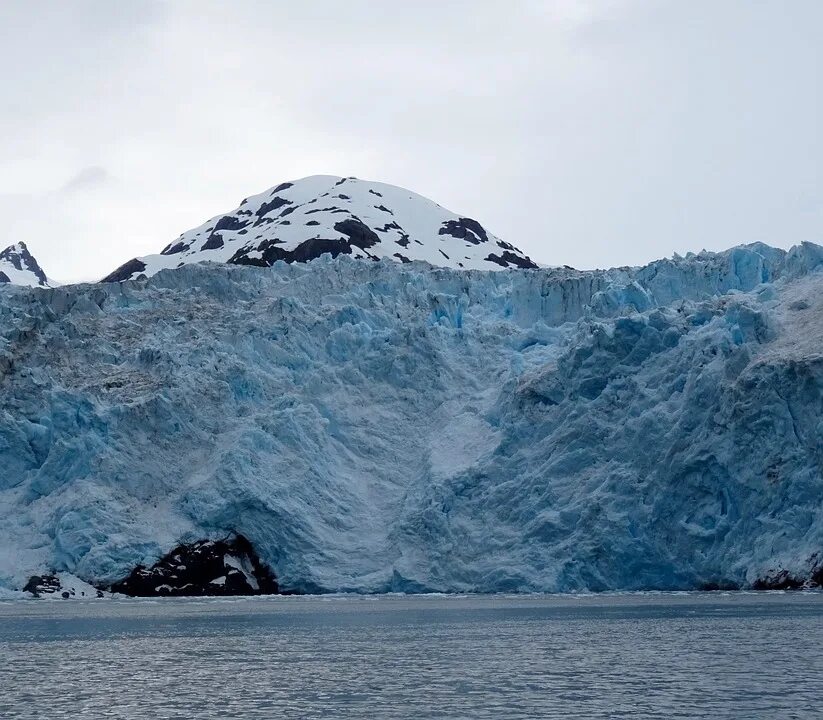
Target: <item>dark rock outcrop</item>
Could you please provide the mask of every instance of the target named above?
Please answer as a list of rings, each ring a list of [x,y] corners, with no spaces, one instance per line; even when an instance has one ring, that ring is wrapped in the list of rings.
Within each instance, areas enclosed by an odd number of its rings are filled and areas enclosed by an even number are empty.
[[[234,231],[239,230],[245,227],[249,224],[249,221],[242,220],[235,215],[227,215],[220,218],[213,228],[213,232],[218,232],[222,230]]]
[[[182,241],[177,241],[172,243],[165,248],[161,251],[161,255],[170,255],[179,253],[189,249],[190,245]]]
[[[100,598],[104,597],[103,592],[98,589],[92,595],[88,595],[84,589],[76,589],[70,584],[64,586],[59,577],[56,575],[47,574],[49,575],[37,575],[30,577],[23,589],[25,592],[29,592],[36,598],[46,595],[51,596],[58,595],[65,599],[78,598],[88,598],[93,597]]]
[[[215,231],[209,237],[206,241],[201,248],[201,250],[216,249],[222,248],[224,243],[222,235]]]
[[[486,231],[479,222],[473,219],[461,217],[457,220],[450,220],[444,223],[439,230],[439,235],[449,235],[456,238],[465,240],[473,244],[478,244],[482,242],[488,242],[488,235]]]
[[[57,577],[53,575],[48,575],[38,576],[31,576],[23,589],[25,592],[29,592],[36,597],[45,594],[51,595],[61,590],[61,583]]]
[[[351,248],[349,243],[342,239],[329,239],[315,238],[303,242],[293,250],[285,250],[273,244],[266,244],[262,243],[254,249],[261,253],[262,257],[249,257],[247,248],[240,249],[228,262],[232,264],[268,267],[278,260],[282,260],[288,263],[297,262],[306,262],[327,253],[335,257],[341,254],[351,254]]]
[[[341,254],[352,254],[352,245],[364,250],[380,242],[379,236],[370,228],[357,218],[348,218],[334,224],[334,230],[346,236],[349,240],[341,239],[312,238],[301,243],[291,251],[264,242],[252,248],[246,247],[242,248],[227,261],[232,264],[251,265],[267,267],[280,260],[290,263],[295,262],[306,262],[327,253],[334,257]],[[261,256],[250,257],[249,252],[251,248]],[[306,225],[320,224],[309,220]]]
[[[756,590],[780,590],[799,589],[804,587],[805,583],[802,579],[792,576],[787,570],[783,570],[775,574],[758,579],[752,584],[752,588]]]
[[[490,253],[485,259],[489,261],[505,267],[509,267],[514,266],[523,269],[537,269],[538,265],[529,258],[520,256],[507,250],[500,255]]]
[[[281,207],[293,204],[288,200],[280,197],[276,197],[270,201],[263,203],[257,211],[257,216],[261,218],[274,210],[278,209]]]
[[[339,222],[334,225],[334,229],[350,238],[351,244],[363,249],[370,247],[379,243],[380,239],[374,231],[357,218],[350,218]]]
[[[146,268],[146,264],[136,258],[129,261],[101,280],[100,282],[121,282],[130,279],[134,274],[143,272]]]
[[[819,553],[815,553],[808,560],[809,567],[808,572],[792,573],[785,569],[776,569],[757,579],[752,585],[752,589],[759,590],[790,590],[823,587],[823,559]]]
[[[178,546],[151,567],[137,566],[129,576],[111,586],[112,592],[139,597],[168,596],[219,596],[277,594],[279,589],[275,576],[259,559],[252,546],[245,537],[239,535],[230,539],[220,540],[204,540]]]

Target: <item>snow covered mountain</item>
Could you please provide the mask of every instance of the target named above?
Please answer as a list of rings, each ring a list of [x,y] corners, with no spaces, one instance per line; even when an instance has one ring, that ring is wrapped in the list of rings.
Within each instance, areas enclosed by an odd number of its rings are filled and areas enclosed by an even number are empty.
[[[27,286],[37,286],[46,287],[50,285],[48,279],[36,260],[31,254],[24,242],[19,242],[8,247],[0,253],[0,284],[9,284]]]
[[[77,577],[103,588],[139,586],[140,592],[160,591],[201,548],[210,548],[196,587],[261,586],[256,563],[272,570],[280,589],[382,591],[553,591],[656,588],[787,587],[823,581],[823,248],[808,243],[787,252],[759,245],[656,262],[642,268],[587,272],[561,268],[487,273],[342,257],[263,268],[195,264],[136,282],[0,292],[0,588],[57,587],[46,575]]]
[[[104,282],[122,281],[143,275],[150,276],[162,269],[206,261],[268,266],[278,260],[305,262],[326,253],[333,255],[348,254],[356,258],[390,258],[398,262],[422,260],[438,266],[469,269],[534,268],[538,266],[515,247],[490,234],[475,220],[452,213],[428,199],[407,190],[387,184],[333,176],[319,175],[281,184],[263,193],[244,199],[236,210],[213,218],[202,225],[183,234],[159,254],[133,259],[104,278]]]

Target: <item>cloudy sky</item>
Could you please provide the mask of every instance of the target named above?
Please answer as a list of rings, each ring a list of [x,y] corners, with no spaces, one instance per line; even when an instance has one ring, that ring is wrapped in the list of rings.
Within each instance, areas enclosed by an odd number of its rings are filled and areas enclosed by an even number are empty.
[[[350,175],[402,185],[483,222],[492,232],[519,246],[539,262],[586,268],[640,263],[669,254],[762,240],[785,248],[802,240],[823,241],[823,2],[813,0],[417,0],[413,2],[256,0],[209,1],[5,0],[0,4],[0,212],[2,216],[0,247],[24,239],[50,275],[64,281],[98,278],[135,255],[157,252],[179,233],[282,181],[319,173]]]

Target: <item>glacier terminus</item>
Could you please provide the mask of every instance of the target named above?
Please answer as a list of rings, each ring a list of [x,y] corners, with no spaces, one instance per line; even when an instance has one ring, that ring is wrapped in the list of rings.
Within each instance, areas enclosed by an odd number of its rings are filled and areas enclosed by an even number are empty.
[[[32,576],[61,574],[106,592],[140,567],[149,568],[180,546],[239,538],[254,550],[228,563],[252,582],[251,565],[269,568],[282,592],[496,592],[793,587],[823,583],[823,248],[809,242],[786,251],[759,244],[656,261],[644,267],[591,271],[556,268],[467,269],[344,254],[291,263],[273,257],[270,267],[209,262],[159,270],[122,281],[57,287],[0,285],[0,592],[19,593]]]

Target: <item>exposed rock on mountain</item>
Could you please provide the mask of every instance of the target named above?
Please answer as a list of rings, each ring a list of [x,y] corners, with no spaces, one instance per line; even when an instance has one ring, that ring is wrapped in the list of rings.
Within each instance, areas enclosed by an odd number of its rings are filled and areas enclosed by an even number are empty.
[[[19,242],[8,247],[0,253],[0,284],[10,283],[14,285],[46,287],[50,285],[49,280],[24,242]]]
[[[152,275],[162,269],[206,261],[268,266],[279,260],[290,262],[306,262],[326,253],[333,255],[346,254],[359,259],[389,258],[397,262],[422,260],[438,266],[469,269],[536,268],[536,264],[516,248],[489,234],[477,220],[457,215],[413,192],[387,184],[333,176],[311,176],[294,182],[284,183],[244,200],[236,210],[213,218],[199,227],[184,233],[159,254],[131,260],[103,279],[106,283]]]

